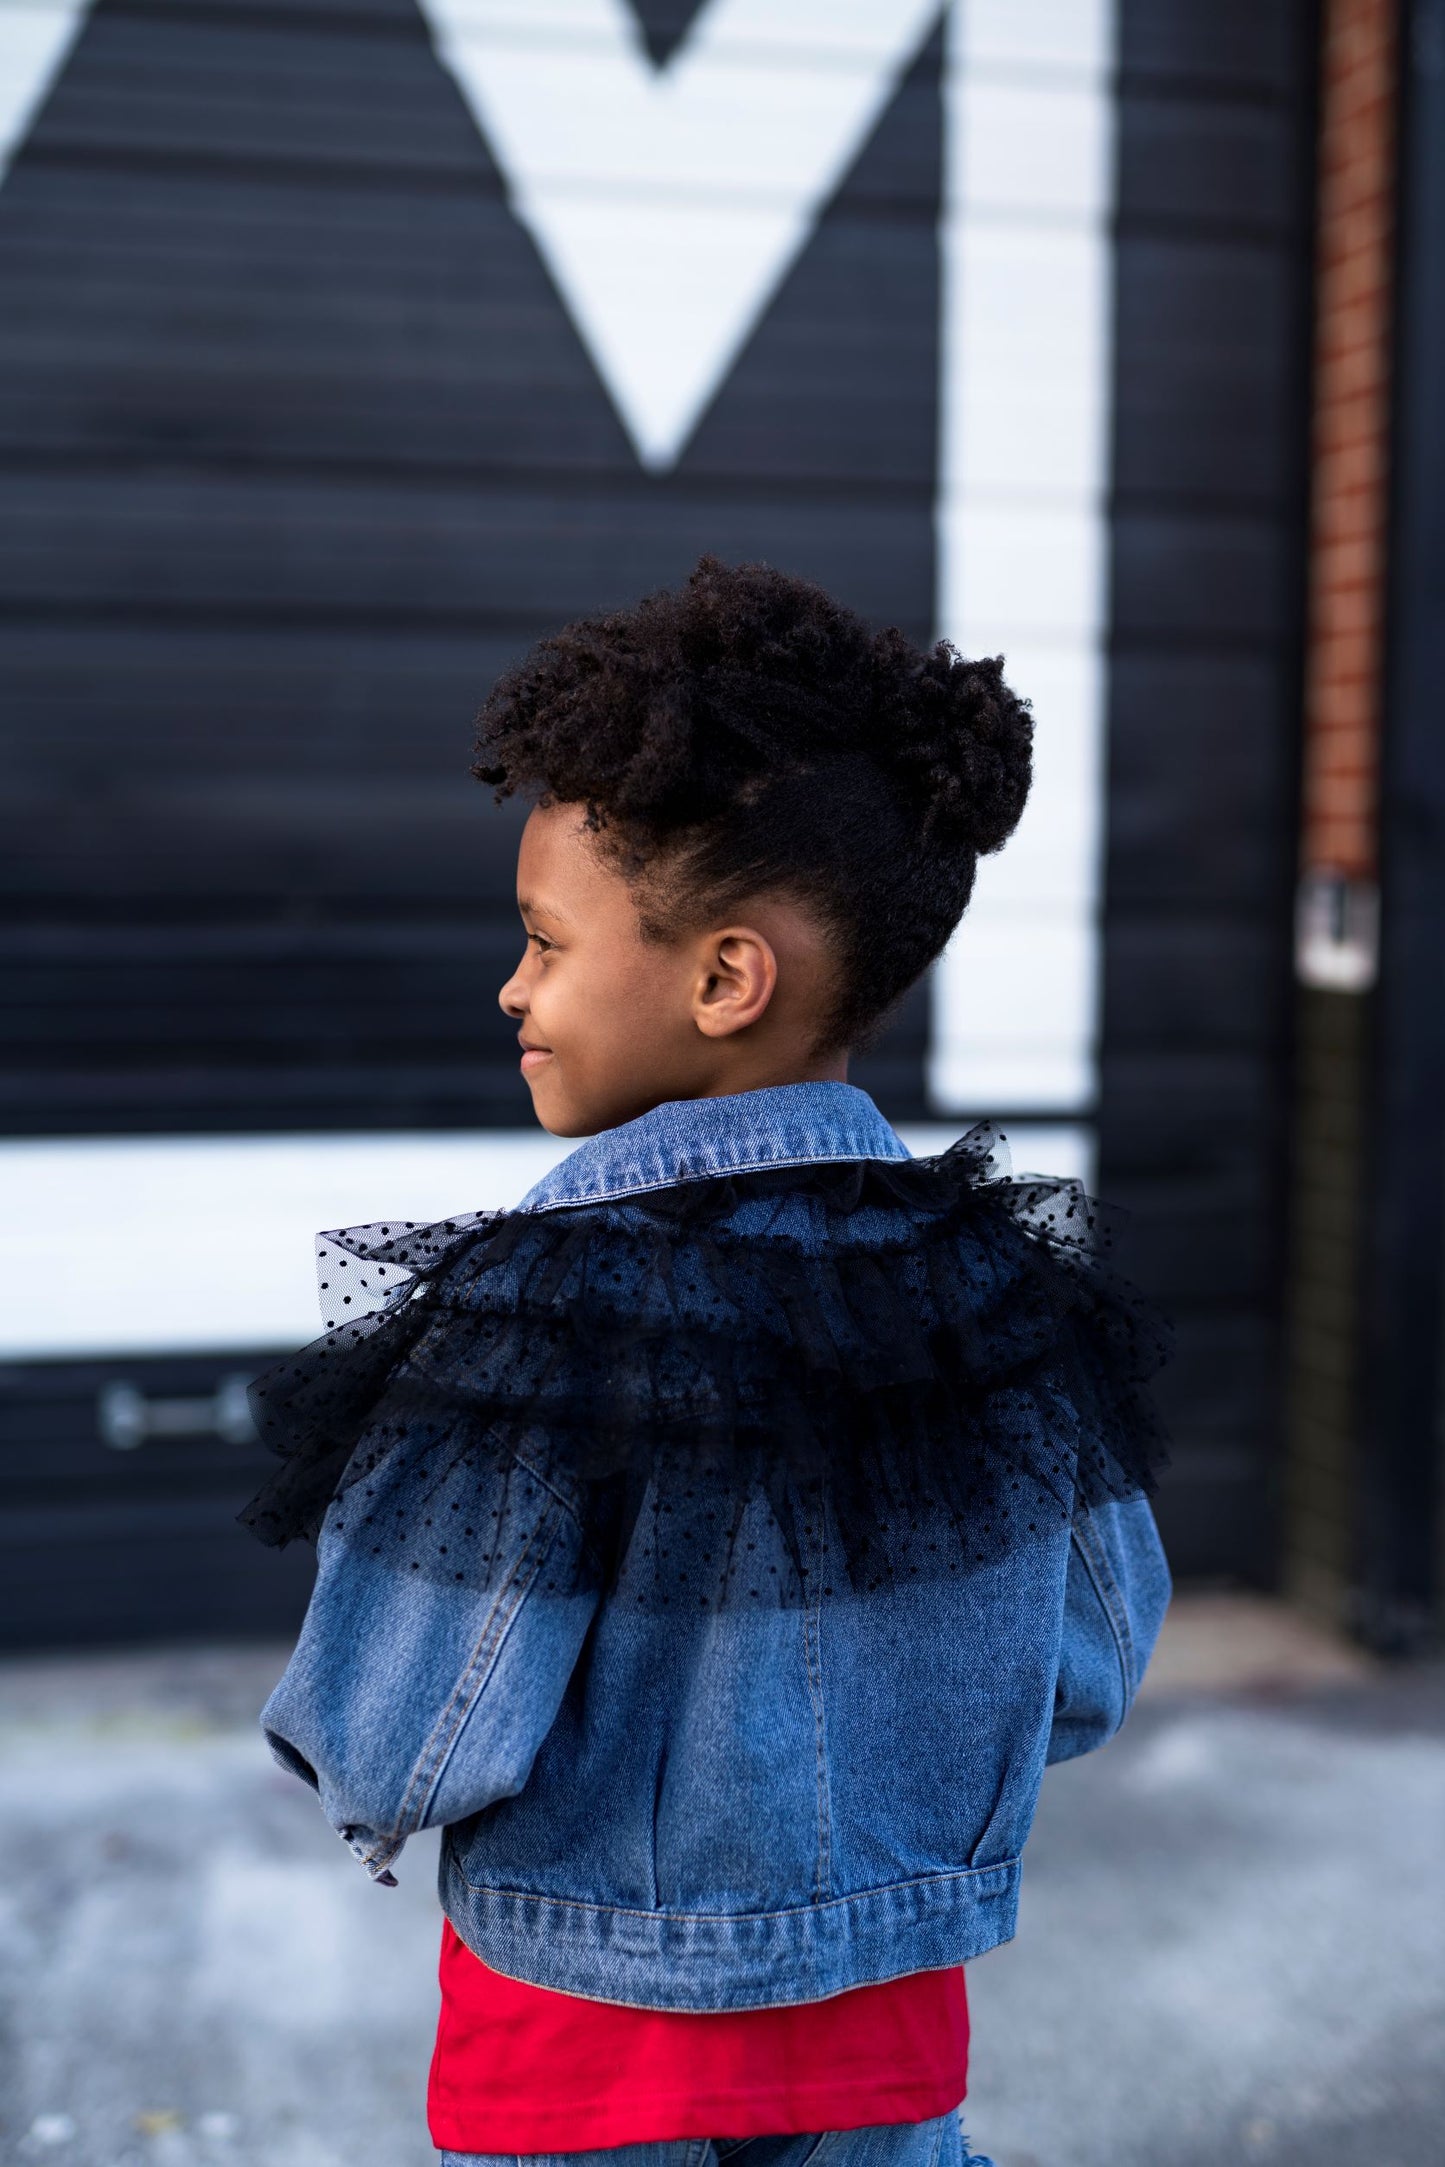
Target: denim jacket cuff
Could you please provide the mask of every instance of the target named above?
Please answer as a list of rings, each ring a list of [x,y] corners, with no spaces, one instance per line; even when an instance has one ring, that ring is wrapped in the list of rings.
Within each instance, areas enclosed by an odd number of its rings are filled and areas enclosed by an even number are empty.
[[[374,1882],[384,1886],[397,1886],[396,1876],[388,1870],[404,1848],[406,1838],[384,1835],[370,1829],[353,1825],[339,1827],[337,1832]]]

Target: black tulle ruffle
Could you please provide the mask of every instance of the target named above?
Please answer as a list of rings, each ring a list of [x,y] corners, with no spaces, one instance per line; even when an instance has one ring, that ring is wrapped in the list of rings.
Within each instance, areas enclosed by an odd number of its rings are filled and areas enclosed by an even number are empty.
[[[496,1533],[508,1470],[523,1464],[560,1492],[587,1532],[575,1569],[607,1591],[654,1604],[783,1601],[983,1565],[1103,1499],[1151,1492],[1167,1453],[1148,1383],[1166,1354],[1166,1327],[1107,1261],[1108,1227],[1077,1183],[999,1174],[997,1136],[982,1124],[933,1160],[823,1162],[698,1180],[612,1202],[473,1216],[429,1227],[374,1226],[325,1237],[328,1334],[252,1387],[257,1426],[284,1463],[242,1517],[268,1543],[315,1535],[327,1511],[359,1516],[376,1556],[483,1589],[505,1557]],[[490,1518],[469,1509],[486,1494]]]

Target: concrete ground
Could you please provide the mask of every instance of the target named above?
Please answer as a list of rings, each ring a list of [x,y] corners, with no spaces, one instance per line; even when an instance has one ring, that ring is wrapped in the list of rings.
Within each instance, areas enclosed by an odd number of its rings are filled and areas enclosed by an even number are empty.
[[[1000,2167],[1437,2167],[1445,2150],[1445,1666],[1384,1673],[1263,1601],[1199,1597],[1178,1600],[1147,1688],[1123,1736],[1102,1753],[1051,1772],[1028,1851],[1019,1939],[969,1967],[975,2065],[965,2127]],[[34,1661],[0,1667],[0,2167],[425,2167],[424,2085],[436,2004],[432,1841],[408,1849],[397,1890],[374,1889],[323,1823],[307,1793],[269,1764],[253,1721],[285,1650],[231,1650]]]

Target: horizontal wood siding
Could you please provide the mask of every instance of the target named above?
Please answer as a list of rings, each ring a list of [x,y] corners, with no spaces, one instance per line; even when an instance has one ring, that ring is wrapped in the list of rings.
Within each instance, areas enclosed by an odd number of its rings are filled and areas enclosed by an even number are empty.
[[[297,1544],[280,1553],[266,1550],[236,1525],[236,1513],[274,1464],[258,1446],[226,1445],[212,1435],[151,1441],[130,1452],[102,1444],[95,1419],[98,1393],[110,1381],[136,1382],[150,1397],[210,1394],[218,1378],[260,1366],[244,1356],[231,1356],[220,1370],[210,1360],[14,1366],[0,1370],[0,1647],[86,1644],[195,1635],[284,1634],[298,1625],[309,1591],[313,1561],[309,1546]]]
[[[518,1125],[528,1113],[495,990],[515,956],[515,808],[496,809],[466,774],[472,713],[500,667],[564,618],[681,577],[704,546],[814,574],[868,615],[926,639],[934,621],[940,144],[939,39],[927,44],[671,474],[645,474],[412,0],[101,0],[0,191],[0,1129],[13,1135]],[[1280,1130],[1300,580],[1311,12],[1304,0],[1124,0],[1121,7],[1101,1189],[1131,1208],[1130,1259],[1178,1318],[1181,1350],[1168,1387],[1179,1448],[1162,1518],[1180,1572],[1267,1575],[1276,1423]],[[28,1365],[0,1375],[1,1641],[285,1629],[304,1598],[306,1566],[237,1540],[232,1516],[265,1467],[258,1452],[195,1438],[118,1455],[98,1442],[96,1392],[121,1375],[152,1396],[207,1391],[246,1361]],[[897,1120],[924,1118],[929,992],[921,986],[858,1075]],[[681,0],[638,9],[661,56],[696,12]]]
[[[1289,936],[1297,794],[1298,683],[1306,447],[1313,8],[1296,0],[1202,6],[1124,0],[1121,18],[1113,583],[1101,1188],[1133,1213],[1125,1248],[1135,1271],[1175,1315],[1180,1350],[1166,1387],[1178,1445],[1161,1516],[1177,1570],[1271,1578],[1277,1537],[1284,1080],[1289,1022]]]
[[[518,940],[511,891],[516,822],[466,776],[472,714],[496,672],[544,629],[681,577],[705,546],[812,574],[874,618],[931,633],[939,133],[936,40],[914,67],[673,473],[645,475],[528,237],[512,218],[485,143],[411,7],[125,6],[96,9],[0,193],[0,644],[10,745],[0,789],[0,1117],[9,1131],[451,1125],[528,1118],[495,994]],[[919,996],[864,1073],[921,1117],[926,1000]]]
[[[645,476],[530,239],[513,220],[484,142],[408,0],[275,7],[232,0],[137,6],[102,0],[0,192],[0,656],[6,758],[0,776],[0,1130],[22,1134],[521,1126],[530,1112],[496,991],[516,960],[515,808],[496,809],[466,774],[474,709],[506,661],[567,617],[678,579],[705,546],[813,573],[870,615],[930,635],[933,604],[939,118],[937,41],[914,68],[672,474]],[[203,1395],[268,1358],[267,1354],[27,1364],[0,1373],[0,1645],[289,1630],[306,1600],[308,1555],[263,1553],[234,1523],[268,1465],[261,1451],[200,1435],[117,1452],[100,1441],[97,1395],[119,1380],[158,1400]],[[922,1115],[928,993],[920,987],[861,1076],[897,1116]],[[685,29],[689,8],[648,8],[655,50]]]

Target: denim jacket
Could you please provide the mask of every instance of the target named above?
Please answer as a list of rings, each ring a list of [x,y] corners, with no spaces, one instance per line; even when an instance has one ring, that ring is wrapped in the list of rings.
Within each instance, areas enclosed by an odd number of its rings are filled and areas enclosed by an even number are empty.
[[[274,1757],[315,1787],[326,1815],[373,1877],[384,1882],[410,1834],[441,1826],[441,1905],[464,1941],[494,1970],[572,1995],[674,2011],[738,2010],[793,2003],[972,1958],[1013,1935],[1023,1852],[1046,1764],[1088,1752],[1115,1733],[1132,1703],[1170,1596],[1170,1577],[1146,1497],[1106,1500],[962,1578],[830,1604],[659,1617],[585,1590],[550,1570],[580,1535],[566,1495],[526,1467],[510,1481],[500,1522],[507,1566],[490,1598],[376,1568],[366,1545],[328,1519],[318,1539],[318,1578],[297,1647],[260,1720]],[[637,1195],[706,1176],[826,1160],[907,1159],[906,1147],[860,1088],[815,1081],[662,1106],[581,1144],[522,1200],[526,1214]]]

